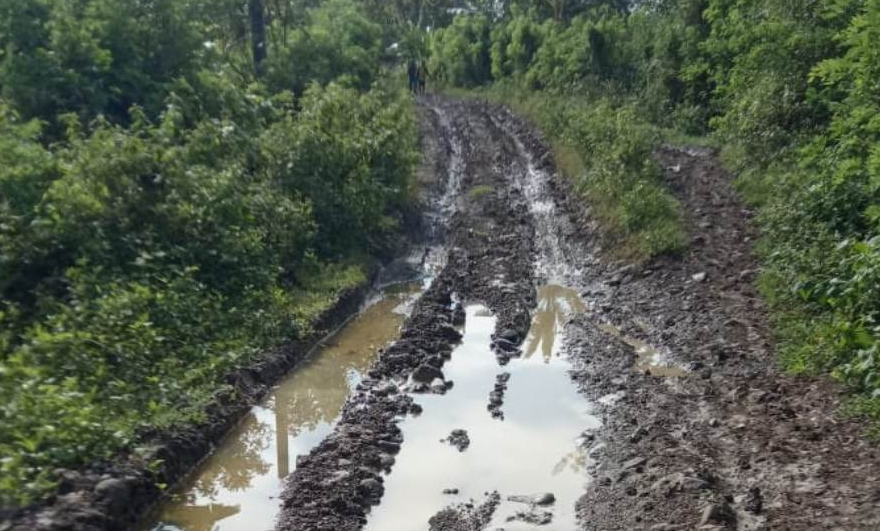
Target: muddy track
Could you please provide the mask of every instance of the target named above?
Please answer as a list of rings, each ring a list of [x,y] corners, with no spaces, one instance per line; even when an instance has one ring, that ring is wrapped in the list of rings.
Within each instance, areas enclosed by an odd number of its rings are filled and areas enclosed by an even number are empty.
[[[592,462],[578,506],[579,526],[586,530],[678,529],[737,530],[879,529],[880,523],[880,454],[861,437],[859,424],[839,417],[840,391],[825,381],[785,376],[777,368],[765,310],[753,286],[759,265],[750,250],[756,237],[747,212],[730,187],[730,179],[712,153],[664,147],[656,155],[685,211],[692,244],[682,257],[660,259],[637,267],[612,261],[613,250],[599,238],[588,212],[552,168],[552,156],[533,129],[504,109],[477,102],[430,97],[421,102],[428,168],[447,176],[452,185],[444,196],[446,260],[433,285],[416,305],[397,342],[386,348],[369,377],[348,401],[336,430],[309,454],[299,458],[285,490],[278,530],[361,530],[372,507],[382,502],[384,474],[393,471],[396,453],[406,442],[398,425],[403,417],[420,413],[411,395],[420,392],[444,393],[442,369],[460,337],[461,301],[482,301],[497,317],[496,331],[521,343],[528,329],[539,283],[553,279],[580,290],[589,310],[566,323],[564,348],[585,401],[594,404],[603,424],[581,438]],[[494,507],[493,494],[483,505],[441,508],[430,524],[433,529],[470,530],[485,526]]]

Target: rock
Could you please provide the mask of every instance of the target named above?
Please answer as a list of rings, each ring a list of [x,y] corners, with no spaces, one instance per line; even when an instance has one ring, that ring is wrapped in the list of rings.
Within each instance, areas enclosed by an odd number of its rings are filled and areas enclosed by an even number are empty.
[[[536,526],[551,524],[553,515],[551,512],[543,512],[529,511],[527,512],[518,512],[514,515],[507,518],[507,522],[519,521]]]
[[[459,494],[459,489],[457,488],[447,488],[442,491],[443,494],[448,495],[455,495]]]
[[[462,429],[454,429],[451,433],[444,441],[448,442],[459,450],[459,452],[462,452],[468,448],[470,444],[470,440],[467,431]]]
[[[414,370],[411,376],[414,381],[423,384],[427,385],[434,381],[436,378],[443,379],[443,373],[437,368],[423,363]]]
[[[385,440],[381,440],[376,443],[376,445],[379,449],[389,454],[397,454],[400,450],[400,443],[393,441]]]
[[[745,502],[745,510],[751,513],[757,515],[761,513],[763,508],[763,499],[761,491],[759,487],[754,487],[750,489]]]
[[[497,348],[503,351],[507,352],[511,352],[516,350],[517,348],[516,344],[513,342],[503,338],[497,338],[494,343]]]
[[[398,387],[392,382],[389,382],[382,384],[373,390],[373,393],[378,396],[387,396],[396,394],[400,393]]]
[[[106,507],[109,513],[116,515],[120,514],[125,511],[130,501],[131,495],[129,486],[125,481],[118,479],[113,478],[100,481],[95,487],[94,492],[97,501]]]
[[[384,487],[376,478],[368,478],[361,481],[360,482],[357,489],[359,494],[363,497],[371,501],[378,501],[384,493]]]
[[[714,523],[720,524],[731,523],[735,522],[735,514],[727,503],[723,502],[719,503],[713,503],[706,505],[703,510],[699,525],[702,526]]]
[[[439,369],[443,366],[444,362],[443,358],[435,355],[428,358],[426,361],[427,364],[434,367]]]
[[[519,340],[519,334],[513,329],[508,328],[501,331],[498,335],[499,338],[510,342],[515,343]]]
[[[554,504],[556,500],[554,494],[548,492],[546,493],[542,493],[530,495],[516,495],[508,496],[508,501],[533,505],[546,506]]]
[[[700,272],[695,274],[691,277],[694,281],[699,283],[704,282],[707,278],[707,273],[705,272]]]
[[[638,469],[642,467],[647,463],[647,459],[643,457],[637,457],[624,462],[621,466],[622,470],[627,470]]]
[[[396,461],[394,457],[388,454],[381,454],[379,460],[380,458],[380,464],[382,469],[390,469],[394,465]]]
[[[466,314],[464,307],[460,303],[456,303],[456,304],[453,310],[452,320],[452,324],[456,326],[460,326],[465,324]]]

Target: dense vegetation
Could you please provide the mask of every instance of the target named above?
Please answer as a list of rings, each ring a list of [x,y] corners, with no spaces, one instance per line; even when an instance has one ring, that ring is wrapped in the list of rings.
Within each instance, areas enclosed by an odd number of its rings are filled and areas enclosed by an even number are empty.
[[[785,365],[793,371],[830,372],[857,391],[856,410],[880,416],[880,46],[880,0],[513,0],[464,2],[411,0],[0,0],[0,506],[24,505],[52,489],[56,468],[74,467],[138,448],[141,434],[196,420],[229,369],[249,362],[262,348],[306,333],[313,318],[346,288],[363,280],[366,262],[387,251],[410,201],[415,132],[410,102],[387,73],[396,51],[428,61],[433,80],[510,102],[549,132],[560,164],[628,259],[644,259],[683,248],[681,214],[650,154],[659,141],[707,136],[720,147],[747,198],[762,207],[763,291],[775,309]]]
[[[760,246],[765,268],[760,285],[775,311],[785,366],[796,372],[830,372],[856,391],[856,411],[880,415],[880,80],[880,0],[657,0],[633,3],[628,11],[614,2],[513,2],[464,15],[430,37],[432,69],[449,85],[480,89],[524,107],[553,137],[559,157],[580,188],[602,205],[609,228],[626,236],[643,257],[677,247],[678,237],[654,238],[654,246],[639,245],[638,239],[645,227],[674,226],[674,203],[658,190],[648,202],[627,204],[627,191],[638,185],[657,186],[646,161],[657,136],[640,132],[653,129],[669,138],[709,134],[738,178],[743,194],[761,207],[765,238]],[[621,192],[602,193],[624,182]]]
[[[52,488],[57,468],[78,466],[138,447],[140,434],[197,420],[226,373],[256,356],[267,346],[307,334],[312,319],[347,288],[363,281],[368,261],[388,251],[410,200],[415,132],[410,99],[382,78],[383,30],[357,2],[334,0],[294,13],[282,11],[283,1],[261,9],[266,27],[254,33],[246,2],[157,0],[0,0],[0,508],[24,504]]]

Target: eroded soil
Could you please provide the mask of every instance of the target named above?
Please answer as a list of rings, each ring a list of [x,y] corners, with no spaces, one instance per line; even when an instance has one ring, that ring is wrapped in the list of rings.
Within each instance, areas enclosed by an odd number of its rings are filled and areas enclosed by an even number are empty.
[[[422,413],[412,394],[445,392],[443,368],[460,339],[461,301],[482,302],[496,318],[493,345],[501,365],[521,354],[537,300],[536,288],[552,281],[580,290],[585,311],[564,323],[564,349],[585,402],[594,404],[602,426],[586,426],[580,441],[592,464],[584,474],[584,492],[577,504],[578,526],[584,530],[681,529],[867,530],[880,528],[880,454],[861,437],[861,425],[838,414],[842,397],[836,387],[823,380],[789,377],[778,370],[764,307],[753,286],[759,266],[751,250],[756,237],[749,212],[732,191],[729,178],[712,153],[663,146],[656,155],[684,208],[691,244],[686,253],[637,266],[613,261],[614,249],[600,239],[589,212],[552,168],[552,157],[535,131],[504,109],[483,103],[430,97],[421,103],[434,171],[449,173],[459,191],[449,195],[445,266],[405,323],[401,339],[384,351],[374,369],[345,406],[340,424],[312,453],[301,457],[287,484],[279,530],[357,530],[366,524],[371,508],[382,502],[387,474],[394,474],[395,456],[407,442],[399,425],[407,416]],[[473,531],[488,526],[500,499],[497,492],[487,492],[483,500],[440,507],[424,528]],[[505,381],[500,368],[494,395],[503,411]]]

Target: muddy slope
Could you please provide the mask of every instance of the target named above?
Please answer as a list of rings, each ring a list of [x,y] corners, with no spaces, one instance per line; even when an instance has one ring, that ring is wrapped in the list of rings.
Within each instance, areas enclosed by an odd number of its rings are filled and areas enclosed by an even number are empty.
[[[823,380],[787,376],[778,369],[765,307],[753,286],[760,266],[751,250],[758,235],[750,221],[752,215],[731,188],[731,179],[712,152],[664,146],[655,154],[671,187],[682,203],[692,244],[683,257],[659,259],[639,267],[609,261],[613,249],[585,252],[599,246],[588,213],[578,205],[565,180],[549,171],[556,202],[578,228],[568,243],[580,248],[585,284],[596,286],[583,294],[594,311],[568,324],[570,355],[577,368],[574,374],[587,397],[613,397],[604,414],[605,425],[590,444],[599,458],[594,480],[578,506],[584,530],[674,529],[801,530],[880,530],[880,452],[862,437],[860,423],[840,417],[841,389]],[[549,160],[541,140],[525,123],[500,110],[507,127],[521,137],[536,160]],[[639,362],[646,349],[660,354],[664,366],[646,367]],[[672,379],[655,375],[684,373]]]

